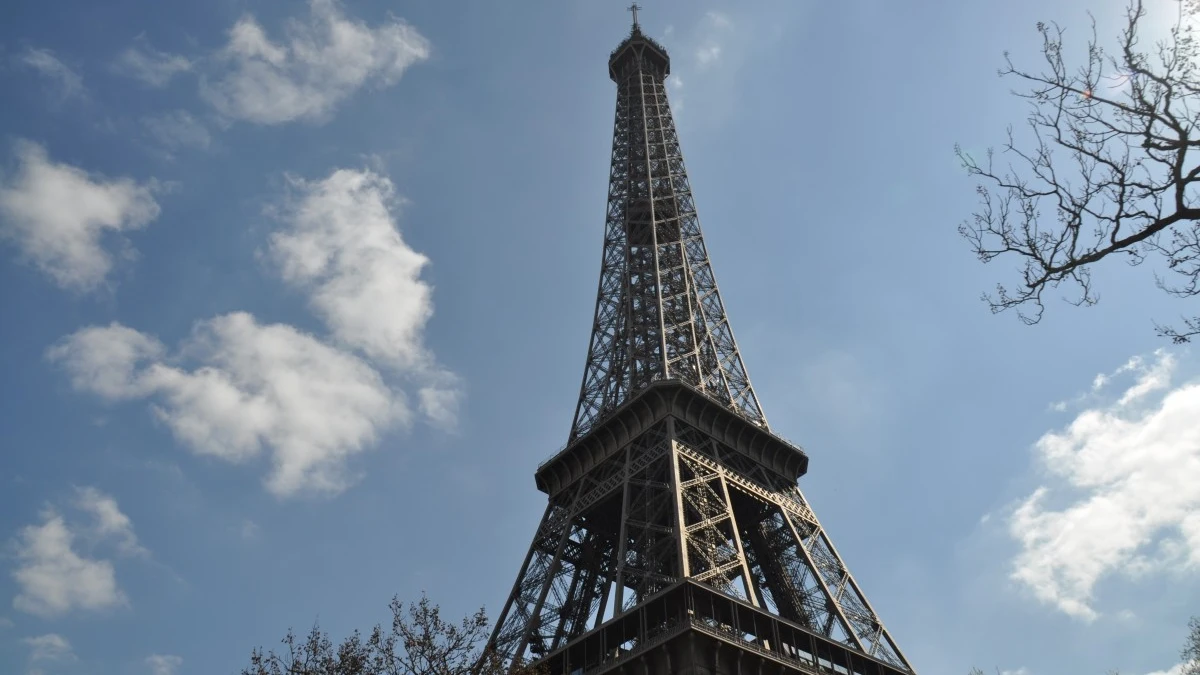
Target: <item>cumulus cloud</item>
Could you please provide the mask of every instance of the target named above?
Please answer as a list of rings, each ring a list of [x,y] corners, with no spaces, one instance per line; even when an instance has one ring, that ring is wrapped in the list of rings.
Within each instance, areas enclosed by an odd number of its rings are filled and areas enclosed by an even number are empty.
[[[1135,577],[1157,570],[1200,570],[1200,459],[1200,383],[1171,384],[1178,363],[1168,352],[1158,351],[1152,359],[1134,359],[1110,375],[1095,379],[1094,390],[1129,376],[1134,380],[1113,402],[1082,410],[1066,428],[1043,435],[1035,445],[1037,456],[1046,471],[1046,482],[1018,504],[1009,519],[1010,533],[1022,546],[1014,561],[1013,578],[1028,587],[1038,599],[1074,617],[1089,621],[1098,616],[1092,597],[1095,586],[1102,578],[1117,573]]]
[[[74,660],[75,656],[68,640],[59,634],[47,634],[35,637],[26,638],[22,641],[30,648],[30,660],[35,662],[42,661],[65,661]]]
[[[406,245],[390,208],[398,203],[391,181],[373,172],[342,169],[319,181],[292,180],[293,195],[279,214],[282,227],[270,236],[269,256],[286,282],[309,293],[310,305],[338,342],[419,381],[419,408],[435,425],[452,426],[456,417],[459,397],[456,377],[439,367],[423,343],[423,330],[433,311],[431,286],[420,277],[429,259]]]
[[[171,112],[142,118],[142,124],[149,136],[168,151],[175,151],[185,148],[207,149],[211,142],[211,135],[207,127],[184,109]]]
[[[122,52],[117,58],[113,65],[118,72],[138,80],[152,87],[163,87],[177,75],[192,70],[193,62],[185,57],[156,50],[143,37],[139,37],[135,44]]]
[[[126,555],[148,555],[148,551],[139,544],[129,517],[120,510],[115,499],[93,487],[77,488],[76,506],[92,515],[95,520],[94,533],[102,538],[111,538],[115,540],[119,551]]]
[[[155,183],[140,184],[128,178],[108,179],[50,159],[42,146],[22,140],[15,148],[20,167],[14,176],[0,179],[0,236],[15,243],[25,257],[63,288],[81,291],[93,290],[103,282],[113,266],[113,257],[101,241],[105,236],[144,227],[159,215],[159,206],[153,197]]]
[[[77,609],[95,611],[128,605],[128,599],[117,583],[112,560],[90,557],[78,551],[74,541],[81,536],[99,543],[114,542],[119,554],[144,554],[145,550],[138,545],[130,519],[120,510],[113,498],[93,488],[80,488],[74,505],[90,513],[96,522],[90,526],[69,523],[57,510],[51,508],[43,511],[41,523],[27,526],[20,531],[14,547],[17,565],[12,574],[19,590],[13,601],[14,609],[47,618],[59,616]]]
[[[64,100],[84,95],[84,88],[81,76],[55,56],[51,50],[45,49],[28,48],[18,58],[18,63],[27,68],[34,70],[52,82],[60,99]]]
[[[234,313],[200,322],[175,359],[168,359],[166,349],[156,339],[118,324],[84,328],[48,350],[47,356],[67,370],[75,387],[112,400],[150,397],[155,413],[182,443],[197,453],[234,463],[244,462],[269,450],[273,467],[265,483],[272,493],[286,497],[305,490],[337,493],[354,481],[346,466],[347,459],[371,446],[380,434],[397,423],[407,423],[409,414],[402,398],[385,385],[380,375],[364,361],[285,324],[260,325],[250,314]]]
[[[388,207],[396,202],[393,185],[388,179],[370,171],[337,170],[324,180],[309,182],[298,179],[291,181],[296,194],[282,214],[283,227],[270,236],[270,253],[284,280],[310,292],[313,309],[340,341],[369,355],[407,368],[425,359],[420,333],[432,312],[432,289],[420,276],[429,259],[409,247],[403,240]]]
[[[324,121],[339,103],[365,86],[387,87],[395,83],[409,66],[429,57],[429,43],[414,28],[395,17],[375,27],[347,16],[336,0],[310,0],[308,21],[293,19],[286,24],[283,39],[273,40],[252,16],[243,17],[230,30],[228,43],[217,56],[224,72],[202,82],[202,94],[217,111],[228,118],[263,124],[276,124],[297,120]]]
[[[64,367],[70,376],[72,384],[77,390],[88,391],[111,400],[136,398],[146,395],[149,390],[136,382],[135,374],[151,363],[157,362],[165,358],[166,348],[154,338],[114,322],[106,327],[91,327],[79,331],[47,351],[48,358]]]
[[[155,654],[147,657],[144,661],[153,675],[175,675],[182,664],[183,660],[180,656]]]

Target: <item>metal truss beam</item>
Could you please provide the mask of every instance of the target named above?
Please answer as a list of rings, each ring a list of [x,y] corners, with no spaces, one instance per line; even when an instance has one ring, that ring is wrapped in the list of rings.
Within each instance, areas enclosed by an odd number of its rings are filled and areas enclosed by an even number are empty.
[[[606,672],[741,672],[743,660],[774,672],[912,675],[913,669],[866,599],[796,484],[807,468],[807,455],[770,431],[733,336],[705,246],[664,83],[671,64],[665,50],[635,29],[609,60],[617,95],[600,279],[583,380],[567,447],[539,467],[535,479],[550,501],[488,644],[507,660],[547,664],[550,675]]]

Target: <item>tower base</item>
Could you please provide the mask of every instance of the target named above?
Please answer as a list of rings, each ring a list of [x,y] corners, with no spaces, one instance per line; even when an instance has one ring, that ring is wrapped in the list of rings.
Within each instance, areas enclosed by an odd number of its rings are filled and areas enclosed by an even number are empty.
[[[907,671],[871,657],[695,581],[683,580],[536,661],[550,675],[660,675],[782,675],[786,674],[821,675],[908,675]]]

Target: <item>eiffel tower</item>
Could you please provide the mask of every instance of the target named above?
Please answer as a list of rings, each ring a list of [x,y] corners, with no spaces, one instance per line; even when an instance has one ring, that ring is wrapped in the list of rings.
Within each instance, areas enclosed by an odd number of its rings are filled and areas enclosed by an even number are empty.
[[[860,675],[912,674],[912,668],[854,580],[796,484],[809,465],[805,452],[772,432],[753,389],[726,316],[702,236],[664,84],[671,65],[666,49],[640,31],[635,4],[632,30],[609,57],[609,75],[618,87],[601,273],[594,320],[581,391],[567,445],[536,469],[536,486],[548,495],[547,507],[488,645],[508,662],[537,663],[551,675],[785,673]]]

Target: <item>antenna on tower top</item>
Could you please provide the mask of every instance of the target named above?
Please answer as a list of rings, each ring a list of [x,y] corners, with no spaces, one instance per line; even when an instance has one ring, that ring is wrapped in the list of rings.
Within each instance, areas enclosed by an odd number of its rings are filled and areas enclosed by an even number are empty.
[[[634,2],[628,9],[632,13],[633,21],[633,27],[634,31],[639,30],[638,15],[638,11],[642,8]]]

